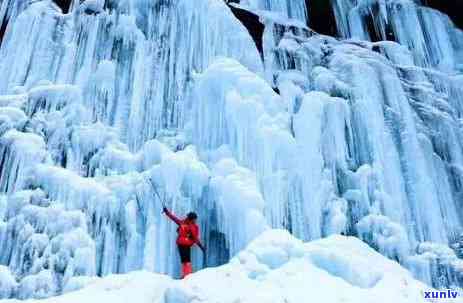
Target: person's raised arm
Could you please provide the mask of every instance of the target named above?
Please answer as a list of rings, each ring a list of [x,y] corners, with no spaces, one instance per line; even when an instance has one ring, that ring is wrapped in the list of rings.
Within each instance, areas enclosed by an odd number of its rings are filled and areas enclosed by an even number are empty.
[[[166,215],[169,218],[173,221],[178,225],[182,224],[181,223],[181,220],[177,217],[164,206],[163,207],[163,211]]]

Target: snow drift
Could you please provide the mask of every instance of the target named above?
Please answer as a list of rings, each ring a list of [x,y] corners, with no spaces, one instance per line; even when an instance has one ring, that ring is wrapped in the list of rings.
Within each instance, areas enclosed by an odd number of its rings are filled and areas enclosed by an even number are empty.
[[[226,268],[237,270],[233,278],[244,283],[243,290],[267,275],[267,267],[286,277],[283,269],[297,266],[320,268],[320,278],[325,271],[360,289],[373,289],[382,284],[396,295],[401,288],[382,273],[362,274],[341,256],[332,261],[336,268],[327,267],[326,257],[317,257],[305,250],[291,262],[286,262],[287,248],[269,248],[270,258],[251,247],[246,253],[238,253],[256,237],[272,229],[284,229],[303,242],[342,234],[359,238],[381,254],[409,269],[417,279],[438,289],[463,287],[463,214],[461,204],[463,197],[463,34],[448,17],[413,0],[330,1],[339,37],[320,36],[308,27],[312,1],[274,0],[252,0],[232,1],[242,10],[249,10],[265,26],[260,54],[250,35],[222,0],[99,0],[73,1],[66,15],[50,0],[0,0],[0,71],[0,278],[2,298],[44,298],[57,295],[95,278],[141,270],[176,276],[180,270],[174,242],[175,228],[161,214],[163,202],[180,216],[192,210],[198,212],[203,241],[209,249],[204,260],[199,252],[193,252],[194,269],[225,264],[236,257]],[[247,253],[257,267],[248,272],[239,261]],[[165,297],[187,296],[194,288],[166,291]],[[264,287],[277,289],[276,284],[292,287],[269,273],[273,282]],[[331,237],[327,242],[345,243],[342,237]],[[302,279],[296,272],[294,284],[301,288]]]
[[[380,302],[419,303],[424,302],[424,291],[431,291],[426,285],[414,279],[409,272],[396,263],[387,259],[354,237],[332,236],[321,240],[305,243],[293,237],[285,230],[272,230],[262,234],[227,264],[219,267],[206,269],[196,273],[183,280],[173,280],[167,276],[145,272],[135,272],[128,274],[72,281],[69,291],[83,285],[83,289],[40,302],[98,302],[105,301],[117,303],[128,302],[190,303],[197,302],[248,302],[271,303],[280,302],[293,303],[316,301],[331,303],[346,302]],[[7,300],[3,302],[16,302]]]

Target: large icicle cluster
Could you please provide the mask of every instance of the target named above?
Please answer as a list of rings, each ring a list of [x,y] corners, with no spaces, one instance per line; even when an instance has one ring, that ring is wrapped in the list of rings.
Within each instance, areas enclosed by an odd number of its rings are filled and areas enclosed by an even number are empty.
[[[463,49],[462,41],[463,37],[463,32],[455,27],[450,19],[445,15],[435,10],[423,7],[411,0],[385,0],[365,1],[335,0],[334,7],[340,32],[343,37],[374,41],[381,40],[392,40],[406,46],[412,51],[415,63],[420,66],[431,66],[444,71],[452,71],[457,67],[461,69],[462,59],[461,53]]]
[[[281,95],[288,101],[291,125],[295,140],[307,154],[302,157],[298,166],[308,165],[303,175],[315,177],[301,187],[307,215],[300,221],[309,223],[305,230],[311,238],[321,236],[331,231],[352,234],[360,237],[386,255],[406,264],[423,280],[438,287],[462,285],[461,261],[454,257],[446,258],[452,262],[440,262],[439,254],[424,253],[422,243],[434,242],[428,247],[444,247],[455,242],[461,233],[462,161],[463,147],[461,121],[463,90],[461,83],[461,61],[462,31],[453,26],[448,17],[434,10],[420,6],[411,1],[333,1],[340,36],[351,39],[342,41],[313,33],[303,25],[261,14],[266,23],[264,54],[267,80],[279,90]],[[334,199],[327,199],[326,193],[334,194]],[[311,124],[303,129],[303,123],[308,120]],[[305,213],[298,210],[297,217]],[[293,207],[297,204],[288,200]]]
[[[265,1],[249,0],[231,4],[255,13],[265,26],[263,54],[259,53],[250,35],[222,0],[72,1],[69,14],[62,14],[52,0],[26,1],[0,1],[0,25],[6,30],[0,44],[0,216],[0,297],[43,298],[77,287],[88,276],[127,272],[141,269],[175,275],[179,269],[174,240],[176,227],[161,214],[163,203],[180,215],[194,209],[199,215],[202,237],[208,249],[206,259],[194,250],[193,257],[196,268],[223,264],[268,228],[284,228],[300,239],[310,240],[340,233],[359,237],[381,253],[411,269],[418,278],[435,287],[463,286],[460,236],[463,228],[461,205],[463,197],[463,86],[462,65],[463,35],[445,15],[410,1],[360,1],[342,0],[332,1],[341,39],[315,34],[309,27],[310,1],[275,0]]]
[[[193,79],[218,56],[234,58],[256,73],[263,73],[260,56],[251,38],[222,1],[203,0],[198,1],[171,1],[107,2],[97,1],[73,2],[70,14],[64,16],[52,1],[20,2],[2,2],[2,18],[8,21],[0,52],[0,63],[4,76],[1,82],[0,113],[1,120],[0,156],[1,220],[0,237],[1,241],[2,287],[1,297],[47,297],[68,288],[81,276],[104,275],[142,269],[173,274],[178,270],[174,245],[175,227],[161,215],[162,202],[181,215],[195,209],[200,213],[204,240],[210,248],[208,264],[221,264],[267,227],[263,214],[264,203],[253,173],[240,166],[225,154],[217,162],[214,169],[198,156],[197,150],[185,136],[184,125],[189,123],[185,117],[192,109]],[[227,210],[227,204],[248,196],[232,215]],[[235,218],[248,213],[247,225]],[[196,266],[203,266],[201,256],[195,254]],[[240,234],[233,228],[237,223],[243,224]],[[21,32],[29,32],[25,40]],[[237,196],[227,196],[232,190]]]

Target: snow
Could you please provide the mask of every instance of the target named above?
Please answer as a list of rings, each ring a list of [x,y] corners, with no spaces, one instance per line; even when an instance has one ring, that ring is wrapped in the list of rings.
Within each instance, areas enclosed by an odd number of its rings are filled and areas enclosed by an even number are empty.
[[[0,139],[1,144],[0,147],[1,162],[6,164],[1,168],[0,173],[1,178],[0,187],[1,191],[6,193],[13,192],[22,187],[26,181],[30,168],[38,162],[42,162],[46,160],[47,156],[47,152],[45,148],[45,144],[42,137],[35,134],[20,132],[14,129],[10,129]]]
[[[25,94],[14,94],[12,95],[4,95],[0,96],[0,106],[3,107],[14,107],[19,108],[23,106],[27,101],[27,95]]]
[[[278,16],[279,19],[293,21],[300,21],[304,22],[307,17],[307,10],[305,1],[301,0],[288,1],[280,0],[243,0],[239,1],[241,7],[249,8],[250,10],[255,11],[259,15],[265,14],[267,16],[271,15]]]
[[[361,219],[357,224],[357,228],[359,232],[360,238],[371,241],[372,244],[377,246],[380,252],[389,257],[401,259],[409,253],[407,234],[401,225],[390,221],[386,216],[370,215]]]
[[[0,287],[1,291],[0,294],[0,299],[10,298],[13,294],[17,286],[17,283],[14,277],[6,266],[0,266]]]
[[[174,280],[166,276],[142,271],[121,275],[115,275],[83,282],[82,289],[40,302],[95,302],[106,301],[117,302],[163,302],[167,303],[208,302],[305,302],[308,298],[325,302],[388,302],[413,303],[424,302],[424,292],[432,289],[412,278],[411,274],[394,262],[389,260],[377,253],[359,240],[351,237],[334,236],[313,242],[303,243],[282,230],[272,230],[264,233],[254,241],[227,264],[219,267],[206,269],[196,273],[183,280]],[[11,299],[3,302],[16,302]]]
[[[2,242],[0,257],[3,263],[9,260],[10,264],[15,270],[14,274],[24,278],[16,280],[12,275],[13,285],[10,279],[5,277],[1,282],[6,284],[4,298],[8,298],[15,292],[19,298],[25,299],[30,297],[41,298],[48,297],[56,293],[56,280],[60,279],[65,284],[69,278],[75,275],[95,275],[94,261],[95,257],[95,245],[92,239],[88,236],[86,221],[82,212],[76,211],[66,211],[62,205],[55,205],[48,207],[45,198],[45,193],[40,190],[34,191],[19,191],[9,197],[4,218],[5,222],[0,227],[0,238]],[[3,275],[7,275],[7,270],[3,269]]]
[[[119,285],[125,281],[145,287],[132,296],[144,300],[150,284],[160,284],[155,293],[147,293],[151,300],[186,302],[194,300],[270,302],[307,301],[307,289],[323,301],[371,302],[377,298],[421,302],[422,294],[406,288],[416,284],[405,270],[372,252],[366,245],[411,271],[416,279],[438,289],[463,287],[460,237],[463,233],[463,216],[460,205],[463,195],[463,107],[462,70],[463,32],[455,27],[448,17],[415,1],[398,0],[332,1],[340,38],[319,35],[307,27],[311,1],[267,0],[243,0],[233,4],[254,12],[265,26],[262,55],[246,29],[222,0],[136,1],[73,1],[69,14],[64,15],[52,1],[0,1],[0,23],[5,30],[0,47],[0,256],[1,298],[46,298],[81,288],[109,289],[113,300],[131,298],[131,289]],[[161,214],[163,203],[181,217],[191,211],[198,212],[202,240],[208,248],[206,256],[194,248],[192,257],[195,270],[213,266],[180,283],[159,274],[177,277],[180,271],[175,244],[176,227]],[[227,291],[232,283],[238,285],[235,293]],[[263,232],[261,239],[242,250]],[[354,236],[363,241],[342,237],[338,234]],[[279,229],[289,230],[298,241]],[[206,290],[204,283],[215,285]]]
[[[163,159],[173,152],[168,147],[157,140],[151,140],[146,142],[138,152],[134,154],[130,152],[127,146],[117,141],[109,142],[94,155],[90,164],[90,170],[95,171],[95,175],[110,175],[116,173],[127,173],[131,171],[143,171],[148,169],[154,165],[161,163]]]
[[[33,115],[39,111],[44,111],[49,112],[54,111],[58,111],[70,102],[81,103],[81,98],[80,88],[75,86],[65,85],[54,85],[48,83],[39,85],[31,89],[28,93],[29,99],[28,103],[28,107],[26,111],[29,115]]]

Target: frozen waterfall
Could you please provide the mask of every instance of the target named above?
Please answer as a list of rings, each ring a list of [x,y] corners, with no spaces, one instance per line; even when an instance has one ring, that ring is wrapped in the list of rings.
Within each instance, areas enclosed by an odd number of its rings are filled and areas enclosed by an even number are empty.
[[[338,234],[356,236],[389,258],[410,269],[417,278],[434,287],[463,287],[463,262],[461,255],[463,224],[463,32],[443,13],[412,0],[332,0],[329,8],[335,17],[338,38],[319,34],[311,29],[311,0],[151,0],[72,0],[65,15],[52,0],[0,0],[0,213],[0,298],[43,298],[55,295],[87,276],[102,276],[142,269],[176,276],[179,269],[175,245],[175,228],[161,213],[163,203],[180,215],[194,209],[199,215],[202,238],[208,249],[206,258],[193,252],[195,269],[226,263],[256,237],[268,229],[281,228],[306,241]],[[234,16],[229,5],[251,12],[265,27],[261,54],[245,26]]]

